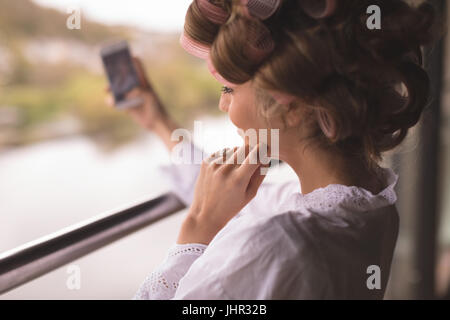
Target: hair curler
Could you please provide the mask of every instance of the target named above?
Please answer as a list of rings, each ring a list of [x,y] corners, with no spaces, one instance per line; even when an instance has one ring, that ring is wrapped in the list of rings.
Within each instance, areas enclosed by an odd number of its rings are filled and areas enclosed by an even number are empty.
[[[255,63],[259,63],[264,60],[267,56],[271,54],[275,47],[275,43],[273,39],[269,29],[262,24],[250,23],[247,29],[247,43],[244,48],[244,52],[248,59],[255,62]]]
[[[249,17],[254,17],[261,20],[265,20],[269,18],[277,11],[281,4],[283,0],[241,0],[241,5],[243,5],[244,10],[245,14]]]
[[[180,38],[180,44],[184,50],[185,50],[192,55],[197,57],[201,59],[207,59],[209,55],[210,48],[207,46],[196,41],[187,35],[186,32],[183,32]]]
[[[219,25],[226,23],[230,16],[230,14],[225,10],[223,8],[216,5],[212,3],[208,0],[195,0],[200,10],[205,17],[212,22]]]
[[[337,5],[336,0],[301,0],[300,3],[303,10],[310,16],[315,19],[321,19],[326,18],[332,15],[336,11]]]

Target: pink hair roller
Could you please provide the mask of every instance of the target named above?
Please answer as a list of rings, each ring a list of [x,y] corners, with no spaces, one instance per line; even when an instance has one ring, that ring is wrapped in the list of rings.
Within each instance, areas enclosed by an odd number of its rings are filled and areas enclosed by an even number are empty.
[[[215,68],[209,55],[208,54],[207,61],[207,65],[210,72],[217,81],[224,85],[228,87],[233,87],[237,85],[228,81],[219,74]]]
[[[222,8],[218,6],[213,4],[208,0],[195,0],[200,10],[205,17],[212,22],[219,25],[226,23],[230,16],[230,14]]]
[[[326,18],[332,15],[336,11],[337,5],[336,0],[301,0],[301,5],[306,14],[310,16],[315,19],[321,19]]]
[[[197,57],[201,59],[207,59],[209,55],[210,48],[209,47],[198,42],[189,37],[185,32],[183,32],[180,38],[180,44],[184,50],[185,50],[192,55]]]
[[[271,17],[277,10],[280,6],[283,0],[241,0],[241,4],[244,6],[244,11],[248,17],[254,17],[261,20],[265,20]]]
[[[237,85],[230,82],[225,79],[218,73],[213,64],[210,57],[210,48],[194,40],[190,37],[184,32],[183,32],[180,38],[180,44],[184,50],[185,50],[190,54],[206,61],[207,63],[208,69],[215,79],[224,85],[231,87]]]

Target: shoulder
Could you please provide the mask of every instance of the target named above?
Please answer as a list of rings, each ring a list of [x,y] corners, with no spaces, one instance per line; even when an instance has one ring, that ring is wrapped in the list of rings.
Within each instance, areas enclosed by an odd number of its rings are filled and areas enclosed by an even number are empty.
[[[296,226],[299,222],[298,212],[288,212],[249,224],[238,218],[228,232],[210,244],[201,257],[196,260],[186,274],[180,281],[180,287],[175,298],[188,299],[320,299],[326,297],[329,283],[327,273],[318,250],[314,246],[314,240]]]
[[[230,222],[211,243],[205,253],[209,255],[215,252],[229,252],[230,248],[235,252],[248,257],[259,256],[263,253],[270,256],[279,256],[295,258],[309,248],[314,248],[317,234],[317,219],[307,211],[303,212],[295,210],[296,211],[287,211],[269,216],[255,214],[243,216]]]
[[[296,259],[300,256],[304,257],[306,253],[314,253],[316,231],[314,222],[315,218],[308,213],[304,213],[296,211],[287,211],[263,220],[249,228],[242,236],[242,240],[241,245],[257,251],[263,250],[275,258],[281,256],[287,259]]]
[[[326,287],[326,270],[319,251],[315,246],[310,230],[304,230],[301,226],[302,222],[309,221],[307,216],[302,217],[296,212],[285,212],[259,222],[237,234],[222,238],[223,243],[218,243],[215,248],[211,247],[209,252],[203,257],[206,264],[217,264],[209,270],[215,270],[219,275],[219,283],[228,296],[238,298],[285,299],[320,298],[324,296]],[[231,250],[227,251],[227,245]]]

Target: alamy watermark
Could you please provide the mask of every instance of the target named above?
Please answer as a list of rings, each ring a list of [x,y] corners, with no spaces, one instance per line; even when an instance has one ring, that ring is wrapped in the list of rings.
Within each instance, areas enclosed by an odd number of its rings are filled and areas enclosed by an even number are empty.
[[[81,8],[79,7],[68,7],[67,9],[67,13],[71,15],[66,19],[66,27],[70,30],[80,30],[81,28]]]
[[[381,8],[377,5],[372,5],[367,8],[366,14],[370,14],[370,15],[367,20],[366,24],[368,29],[371,30],[380,30],[381,28]]]
[[[81,288],[81,268],[77,265],[69,265],[66,270],[66,273],[69,274],[69,275],[66,281],[66,287],[70,290],[80,290]]]
[[[171,150],[171,161],[175,164],[200,164],[212,155],[206,153],[202,150],[193,149],[191,144],[186,142],[197,140],[203,140],[203,125],[201,121],[194,121],[194,134],[186,129],[180,128],[173,131],[171,137],[172,141],[178,141],[178,144]],[[276,164],[279,160],[279,129],[248,129],[246,130],[238,129],[240,135],[244,140],[248,139],[248,144],[252,147],[259,144],[258,157],[249,157],[249,164],[255,164],[259,163],[263,165]],[[217,163],[222,164],[226,163],[235,164],[243,164],[246,158],[245,154],[241,152],[236,154],[232,159],[233,153],[223,153],[224,157],[221,156],[217,157]],[[261,170],[261,174],[266,174],[268,169],[264,166]]]
[[[377,265],[369,265],[367,269],[366,273],[371,275],[367,278],[366,285],[369,290],[373,290],[375,289],[380,290],[381,288],[381,268]]]

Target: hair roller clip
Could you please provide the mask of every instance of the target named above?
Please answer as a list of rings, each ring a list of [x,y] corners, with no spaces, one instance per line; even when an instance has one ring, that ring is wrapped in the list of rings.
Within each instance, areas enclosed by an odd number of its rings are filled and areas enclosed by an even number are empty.
[[[183,32],[180,39],[180,44],[184,50],[185,50],[192,55],[197,57],[201,59],[206,59],[209,57],[209,53],[210,49],[209,47],[194,40],[185,33],[187,32]]]
[[[220,25],[226,23],[229,18],[230,14],[225,10],[219,6],[215,5],[208,0],[195,0],[200,10],[205,17],[213,23]]]
[[[336,11],[337,5],[336,0],[301,0],[300,2],[303,10],[310,16],[315,19],[321,19],[326,18],[332,15]]]
[[[261,20],[265,20],[271,17],[277,10],[280,6],[283,0],[241,0],[241,5],[243,5],[245,14],[249,17],[254,17]]]

